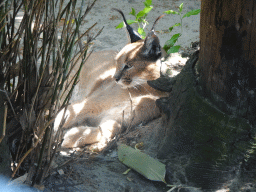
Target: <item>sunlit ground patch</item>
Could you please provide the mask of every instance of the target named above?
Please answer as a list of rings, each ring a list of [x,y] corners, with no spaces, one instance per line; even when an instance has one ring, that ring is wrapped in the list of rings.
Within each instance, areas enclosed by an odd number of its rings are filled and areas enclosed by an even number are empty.
[[[167,60],[163,62],[166,66],[167,65],[168,70],[170,70],[170,74],[168,74],[172,77],[173,77],[179,74],[189,58],[190,57],[182,57],[180,53],[174,53],[172,54],[171,55],[171,56],[167,58]]]

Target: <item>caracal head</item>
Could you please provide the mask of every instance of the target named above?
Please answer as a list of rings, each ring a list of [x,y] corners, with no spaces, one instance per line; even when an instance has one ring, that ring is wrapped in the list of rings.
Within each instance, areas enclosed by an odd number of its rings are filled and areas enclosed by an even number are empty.
[[[116,67],[116,71],[114,75],[114,80],[123,88],[135,88],[138,86],[142,86],[147,83],[148,80],[152,80],[157,79],[160,75],[160,61],[162,57],[166,54],[160,45],[159,40],[154,31],[154,27],[156,23],[162,16],[158,17],[154,23],[152,28],[146,37],[145,40],[141,39],[140,35],[130,27],[127,23],[123,13],[117,9],[112,9],[119,12],[122,16],[130,39],[130,43],[125,46],[115,57]]]

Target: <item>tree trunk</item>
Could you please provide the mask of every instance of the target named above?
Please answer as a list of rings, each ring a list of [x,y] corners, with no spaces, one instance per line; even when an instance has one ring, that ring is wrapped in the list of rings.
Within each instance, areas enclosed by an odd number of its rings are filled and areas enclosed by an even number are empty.
[[[189,185],[193,185],[205,189],[217,189],[228,185],[231,191],[240,191],[241,183],[239,179],[242,174],[248,175],[247,168],[255,165],[254,151],[253,146],[255,142],[254,138],[255,132],[255,87],[256,83],[255,77],[256,73],[255,68],[255,42],[256,38],[254,30],[255,26],[256,14],[253,14],[255,7],[254,1],[232,0],[202,0],[200,35],[200,54],[196,53],[193,56],[187,63],[180,74],[173,79],[172,91],[169,97],[157,100],[157,104],[162,111],[165,124],[166,134],[158,153],[158,158],[168,159],[168,166],[171,171],[170,180],[177,179],[181,183]]]
[[[237,115],[249,118],[251,123],[255,123],[256,118],[255,114],[256,110],[255,102],[256,74],[256,22],[255,24],[256,16],[254,11],[256,8],[255,1],[233,0],[216,0],[214,1],[208,0],[206,1],[202,1],[202,8],[200,26],[200,39],[201,43],[200,56],[200,81],[206,96],[213,99],[216,105],[226,112]]]

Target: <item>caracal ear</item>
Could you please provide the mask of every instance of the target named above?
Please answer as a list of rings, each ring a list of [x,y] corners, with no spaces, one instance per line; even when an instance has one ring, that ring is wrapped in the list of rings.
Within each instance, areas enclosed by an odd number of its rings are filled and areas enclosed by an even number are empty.
[[[118,9],[114,8],[111,9],[114,10],[118,12],[122,15],[125,25],[126,28],[129,36],[130,42],[131,43],[133,43],[137,41],[142,39],[140,35],[128,24],[124,15],[122,11]]]
[[[155,21],[151,30],[146,37],[140,54],[147,59],[150,60],[156,61],[157,60],[161,57],[162,54],[161,49],[159,38],[156,35],[154,31],[154,28],[159,19],[160,19],[165,15],[160,15]]]
[[[150,31],[152,32],[149,32],[144,42],[144,44],[141,50],[140,54],[145,58],[148,60],[156,61],[157,60],[161,57],[161,47],[160,45],[159,38],[155,35],[154,31]]]

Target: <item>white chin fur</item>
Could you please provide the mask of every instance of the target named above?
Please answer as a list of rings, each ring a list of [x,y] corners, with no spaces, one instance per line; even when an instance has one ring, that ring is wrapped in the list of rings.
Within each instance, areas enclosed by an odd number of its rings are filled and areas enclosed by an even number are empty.
[[[115,82],[123,89],[131,88],[132,87],[131,84],[127,86],[128,85],[123,84],[121,81],[117,81],[119,82]]]
[[[125,85],[121,82],[117,82],[117,83],[122,89],[126,89],[132,87],[130,86]]]

